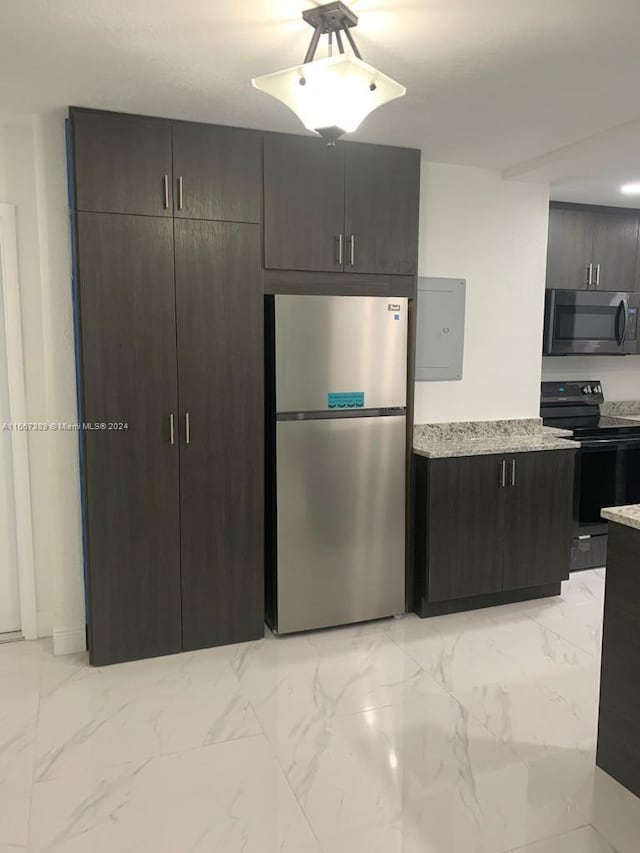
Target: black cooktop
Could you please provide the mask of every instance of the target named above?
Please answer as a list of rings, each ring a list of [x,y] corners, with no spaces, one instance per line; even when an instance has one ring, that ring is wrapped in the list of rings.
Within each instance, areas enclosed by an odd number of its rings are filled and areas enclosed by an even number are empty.
[[[600,381],[591,380],[583,382],[542,382],[541,413],[544,425],[571,431],[573,439],[585,439],[590,438],[608,440],[632,438],[640,438],[640,422],[625,418],[600,415],[600,405],[604,400]]]
[[[570,431],[572,435],[567,437],[572,437],[578,439],[591,437],[598,438],[613,438],[640,437],[640,422],[635,422],[627,419],[595,415],[587,415],[583,417],[573,417],[565,418],[554,413],[554,417],[543,417],[544,426],[554,427]]]
[[[558,425],[562,428],[571,429],[575,438],[594,437],[611,438],[640,436],[640,423],[625,418],[602,416],[597,414],[593,416],[586,416],[581,419],[570,418],[564,426]]]

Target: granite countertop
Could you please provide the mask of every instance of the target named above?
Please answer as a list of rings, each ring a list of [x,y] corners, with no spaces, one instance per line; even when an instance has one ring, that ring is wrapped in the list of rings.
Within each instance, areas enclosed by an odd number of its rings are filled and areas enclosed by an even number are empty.
[[[600,405],[601,414],[608,416],[627,418],[636,421],[640,420],[640,401],[607,401]]]
[[[613,522],[640,530],[640,504],[633,505],[605,508],[601,512],[602,517],[609,521]]]
[[[560,429],[543,427],[540,419],[521,419],[521,420],[461,422],[438,424],[421,424],[414,427],[413,449],[415,453],[428,458],[442,458],[557,450],[577,449],[577,443],[567,438],[571,433]]]

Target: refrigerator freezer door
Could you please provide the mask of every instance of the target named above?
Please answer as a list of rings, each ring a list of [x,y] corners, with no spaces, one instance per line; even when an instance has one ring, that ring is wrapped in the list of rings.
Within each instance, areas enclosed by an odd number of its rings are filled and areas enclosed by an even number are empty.
[[[345,624],[398,614],[405,611],[405,472],[406,420],[404,416],[278,422],[277,427],[278,552],[277,557],[277,632],[282,633]]]
[[[282,295],[275,297],[276,355],[276,412],[317,411],[352,407],[377,408],[404,407],[406,403],[407,369],[407,298],[377,297]]]

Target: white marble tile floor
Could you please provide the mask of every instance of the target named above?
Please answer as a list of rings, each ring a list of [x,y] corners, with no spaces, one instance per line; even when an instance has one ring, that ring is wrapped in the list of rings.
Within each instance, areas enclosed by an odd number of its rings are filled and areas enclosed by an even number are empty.
[[[640,802],[594,766],[604,571],[574,574],[560,597],[426,620],[411,616],[345,628],[255,642],[97,669],[89,667],[85,655],[52,658],[47,642],[0,645],[0,853],[378,853],[637,853],[640,849]]]

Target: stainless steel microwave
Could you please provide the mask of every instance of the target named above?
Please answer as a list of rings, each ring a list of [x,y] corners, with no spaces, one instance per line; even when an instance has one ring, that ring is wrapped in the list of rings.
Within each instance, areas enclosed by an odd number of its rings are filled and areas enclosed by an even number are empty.
[[[638,315],[640,307],[640,294],[628,292],[605,292],[550,289],[546,291],[543,350],[545,356],[566,355],[621,355],[638,354],[640,350],[638,338]]]

